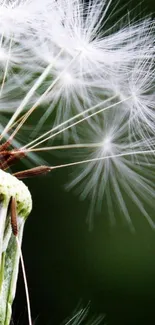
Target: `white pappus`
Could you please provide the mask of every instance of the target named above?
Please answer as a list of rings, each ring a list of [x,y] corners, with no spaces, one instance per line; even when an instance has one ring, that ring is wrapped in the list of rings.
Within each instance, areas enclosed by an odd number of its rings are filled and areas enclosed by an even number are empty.
[[[74,162],[74,170],[76,164],[82,165],[78,173],[68,187],[77,186],[80,182],[80,193],[83,198],[90,196],[92,210],[98,205],[102,206],[104,192],[112,216],[112,204],[114,197],[130,224],[132,224],[123,193],[126,191],[131,198],[154,228],[154,224],[142,203],[144,199],[150,204],[154,198],[154,172],[152,167],[154,158],[155,111],[154,106],[155,95],[154,86],[154,56],[155,52],[154,39],[154,21],[149,18],[135,22],[131,21],[128,14],[114,23],[114,15],[117,8],[113,1],[91,0],[87,2],[80,0],[47,0],[43,2],[34,0],[3,1],[0,4],[0,27],[1,35],[0,60],[1,76],[0,109],[1,115],[7,106],[10,112],[14,112],[12,117],[1,133],[5,136],[23,111],[29,112],[23,123],[25,122],[29,115],[42,105],[42,117],[37,122],[37,130],[41,135],[25,145],[22,149],[29,151],[53,150],[53,147],[46,147],[46,142],[59,134],[69,149],[75,147],[82,161]],[[51,114],[54,127],[44,134],[42,127]],[[15,98],[10,96],[11,85],[10,79],[17,94]],[[18,90],[23,92],[23,98],[18,97]],[[14,135],[15,136],[23,124],[21,123]],[[45,148],[39,149],[42,142]]]

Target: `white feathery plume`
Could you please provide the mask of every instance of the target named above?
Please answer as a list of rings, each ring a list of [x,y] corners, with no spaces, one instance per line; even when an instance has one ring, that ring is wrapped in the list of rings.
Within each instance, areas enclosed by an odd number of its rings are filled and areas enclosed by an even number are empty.
[[[33,33],[27,38],[20,40],[21,47],[28,50],[30,54],[28,60],[22,64],[30,75],[36,71],[43,73],[44,69],[53,62],[54,63],[48,77],[42,87],[42,92],[54,83],[54,84],[44,98],[44,102],[48,107],[37,128],[42,126],[53,110],[55,111],[55,125],[56,125],[67,119],[75,113],[81,112],[104,98],[116,95],[123,99],[127,97],[132,96],[131,112],[140,109],[142,98],[138,98],[138,102],[136,96],[147,90],[149,91],[153,76],[150,66],[154,56],[154,30],[152,21],[149,19],[135,23],[127,24],[123,27],[121,21],[112,28],[106,29],[111,2],[95,0],[91,1],[87,4],[78,0],[71,1],[65,0],[51,1],[46,1],[42,13],[41,18],[34,21],[33,25]],[[141,110],[145,115],[152,114],[150,108],[145,105]],[[62,51],[57,61],[55,58],[61,50]],[[143,84],[141,80],[143,73],[145,77]],[[137,73],[141,84],[137,83]],[[21,83],[23,77],[19,75]],[[24,78],[23,85],[25,81],[25,76],[23,73]],[[146,122],[151,123],[148,118]]]
[[[3,1],[0,1],[0,26],[1,34],[4,35],[6,36],[4,37],[9,37],[16,33],[20,31],[20,34],[22,30],[23,32],[23,27],[25,27],[25,23],[27,22],[27,13],[26,6],[27,0],[17,1],[1,0]],[[20,23],[24,22],[23,23],[23,24]]]
[[[150,151],[148,156],[145,155],[145,150],[148,154],[148,143],[144,140],[135,140],[128,131],[128,122],[121,113],[120,109],[118,109],[113,112],[106,112],[100,115],[98,121],[94,120],[92,124],[86,125],[84,131],[81,127],[81,142],[85,141],[88,144],[84,150],[79,148],[79,153],[76,153],[76,160],[88,161],[86,166],[80,165],[76,171],[73,171],[73,179],[66,188],[70,189],[77,186],[77,191],[80,195],[82,199],[89,197],[91,201],[90,211],[88,216],[90,224],[92,223],[92,218],[94,213],[94,209],[101,211],[103,207],[103,197],[105,196],[112,222],[114,222],[114,212],[113,205],[118,206],[129,224],[132,230],[134,229],[129,210],[130,205],[126,203],[125,197],[129,197],[140,210],[143,215],[145,216],[151,227],[155,228],[155,224],[147,212],[145,206],[144,202],[153,207],[155,196],[155,188],[154,186],[155,174],[152,170],[154,159],[154,150]],[[151,146],[154,147],[154,142],[155,138],[152,138]],[[137,154],[141,150],[141,155]]]
[[[155,96],[155,89],[154,80],[155,70],[153,60],[154,59],[134,60],[133,65],[127,73],[122,73],[119,68],[115,71],[118,73],[117,79],[112,77],[111,82],[112,86],[120,99],[123,101],[122,106],[122,112],[119,113],[126,115],[128,122],[128,127],[130,130],[130,134],[142,139],[145,138],[149,145],[151,138],[154,134],[155,130],[154,119],[155,110],[154,106]]]
[[[43,4],[41,0],[35,1],[37,0],[1,0],[0,3],[0,29],[2,34],[6,36],[14,35],[19,37],[21,35],[25,35],[25,33],[26,29],[33,28],[33,23],[34,25],[36,20],[37,22],[38,17],[41,13],[43,9]],[[44,5],[46,2],[45,0]]]
[[[55,127],[24,146],[22,150],[39,150],[38,146],[62,133],[65,142],[72,137],[77,144],[81,139],[77,125],[81,123],[84,129],[83,136],[91,131],[93,140],[91,143],[94,148],[94,140],[97,134],[101,136],[99,143],[103,143],[90,155],[85,148],[86,155],[96,158],[112,156],[104,161],[92,162],[84,167],[84,171],[71,182],[71,187],[84,179],[89,184],[83,191],[83,198],[91,192],[94,207],[97,201],[102,203],[104,191],[107,193],[109,182],[113,187],[116,198],[129,221],[129,215],[121,191],[121,178],[117,178],[121,171],[126,181],[124,185],[125,190],[129,186],[128,192],[132,198],[151,223],[140,203],[138,195],[145,189],[149,197],[153,194],[150,183],[145,186],[145,180],[138,172],[147,162],[146,157],[140,156],[138,160],[138,168],[135,164],[137,151],[143,151],[154,150],[154,23],[149,19],[133,23],[129,21],[129,14],[123,26],[124,18],[109,28],[109,24],[113,11],[111,11],[112,1],[90,0],[87,4],[80,0],[61,0],[29,1],[2,1],[0,6],[1,10],[0,14],[2,18],[0,22],[3,44],[11,44],[8,60],[7,55],[3,63],[4,75],[2,74],[3,85],[1,94],[0,103],[11,90],[10,81],[14,88],[21,89],[25,95],[21,101],[15,100],[8,106],[11,111],[16,110],[1,135],[6,136],[11,126],[23,112],[33,104],[24,119],[18,126],[13,135],[15,136],[31,113],[41,105],[43,110],[42,117],[38,122],[35,131],[32,135],[36,137],[36,132],[40,130],[47,119],[51,119]],[[129,147],[132,158],[131,162],[127,157],[123,157]],[[11,79],[4,77],[6,71],[11,71]],[[15,74],[14,69],[19,63],[19,71]],[[8,17],[12,17],[8,25]],[[7,105],[4,100],[4,110]],[[153,158],[149,155],[148,161]],[[135,178],[135,188],[133,182]]]

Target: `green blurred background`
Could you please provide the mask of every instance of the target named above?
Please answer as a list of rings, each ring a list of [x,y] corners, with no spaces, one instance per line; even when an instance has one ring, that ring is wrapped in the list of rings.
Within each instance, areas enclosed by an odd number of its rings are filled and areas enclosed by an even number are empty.
[[[134,206],[131,206],[131,216],[137,232],[133,234],[120,216],[118,216],[116,225],[112,227],[109,222],[108,214],[105,208],[100,215],[94,215],[94,225],[93,230],[89,231],[86,219],[89,207],[89,201],[80,201],[73,191],[65,192],[64,185],[68,180],[71,169],[57,170],[46,176],[25,181],[33,195],[33,210],[26,224],[23,243],[23,255],[24,255],[30,295],[33,318],[38,325],[52,324],[57,325],[73,312],[79,302],[84,306],[91,300],[90,315],[105,314],[105,323],[111,325],[124,325],[155,324],[155,233]],[[25,293],[21,271],[20,269],[17,294],[14,304],[14,324],[27,324]],[[155,11],[155,0],[145,0],[137,9],[138,14],[141,10],[144,15]],[[131,3],[120,1],[118,6],[127,5],[124,12],[138,5],[136,0]],[[46,158],[50,164],[56,163],[57,158],[51,155]],[[154,211],[150,211],[151,215],[155,221]]]

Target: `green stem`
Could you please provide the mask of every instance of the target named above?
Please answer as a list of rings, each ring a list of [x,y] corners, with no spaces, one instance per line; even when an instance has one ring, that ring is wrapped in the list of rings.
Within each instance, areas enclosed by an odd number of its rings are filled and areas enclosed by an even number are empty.
[[[0,170],[0,194],[1,198],[0,207],[0,325],[9,325],[11,317],[12,311],[12,304],[15,296],[19,265],[20,254],[16,239],[12,232],[10,218],[11,220],[9,204],[11,197],[15,197],[17,204],[17,213],[18,235],[18,239],[21,244],[22,239],[24,224],[27,217],[31,210],[32,205],[31,196],[26,186],[20,181],[13,176]]]

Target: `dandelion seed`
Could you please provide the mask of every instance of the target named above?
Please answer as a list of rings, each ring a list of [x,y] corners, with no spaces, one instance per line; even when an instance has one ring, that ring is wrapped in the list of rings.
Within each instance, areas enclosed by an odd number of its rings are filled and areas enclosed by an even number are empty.
[[[146,149],[148,148],[148,144],[147,140],[134,140],[138,137],[138,133],[131,140],[131,135],[128,131],[128,123],[120,114],[119,110],[113,114],[108,112],[107,112],[100,116],[100,121],[93,121],[93,129],[90,125],[85,128],[84,140],[87,136],[88,147],[83,151],[83,155],[79,151],[79,160],[85,161],[86,159],[87,165],[84,169],[81,164],[79,167],[79,173],[77,176],[77,170],[73,172],[74,177],[68,186],[69,189],[77,186],[77,191],[80,195],[82,199],[89,197],[91,202],[89,214],[89,223],[92,224],[94,211],[102,211],[104,195],[106,197],[109,208],[109,213],[113,219],[112,203],[119,206],[120,209],[132,229],[133,229],[133,225],[127,205],[124,198],[127,194],[134,203],[139,208],[141,212],[146,218],[153,229],[155,225],[148,214],[142,202],[146,202],[149,206],[153,206],[155,195],[154,182],[152,182],[155,176],[153,171],[148,169],[152,166],[154,159],[154,150]],[[154,147],[153,138],[149,145]],[[140,147],[142,152],[138,152]]]

